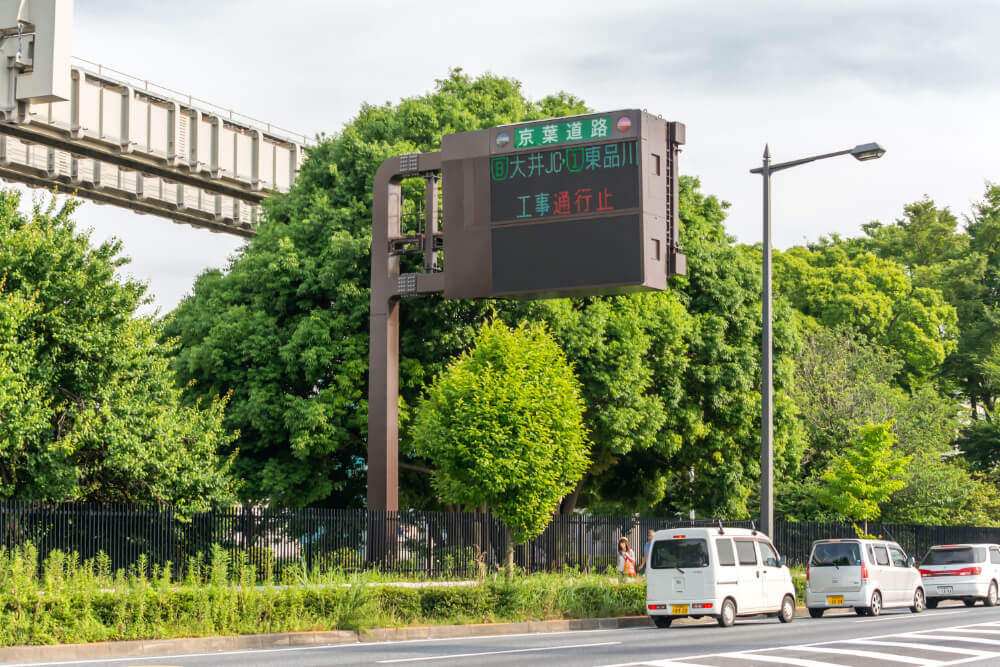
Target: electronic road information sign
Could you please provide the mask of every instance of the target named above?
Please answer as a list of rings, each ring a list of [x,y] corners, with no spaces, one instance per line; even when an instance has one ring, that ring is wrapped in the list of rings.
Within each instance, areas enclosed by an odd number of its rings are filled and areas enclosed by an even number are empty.
[[[677,243],[676,147],[684,143],[684,127],[636,109],[497,127],[482,131],[445,135],[442,146],[445,252],[444,296],[451,298],[479,298],[505,296],[532,298],[617,293],[647,289],[665,289],[667,275],[684,272],[684,260]]]

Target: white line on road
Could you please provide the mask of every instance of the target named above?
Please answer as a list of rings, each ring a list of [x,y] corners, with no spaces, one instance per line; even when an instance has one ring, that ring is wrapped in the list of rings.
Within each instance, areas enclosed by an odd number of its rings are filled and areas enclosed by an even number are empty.
[[[880,660],[884,660],[907,663],[912,665],[925,666],[938,665],[939,661],[915,657],[897,655],[874,651],[869,651],[833,648],[814,646],[797,646],[793,650],[807,652],[813,652],[837,655],[845,655]]]
[[[880,639],[876,640],[868,639],[854,639],[852,640],[842,640],[842,642],[829,642],[832,643],[852,643],[876,646],[895,647],[925,650],[934,652],[951,653],[983,657],[994,656],[992,652],[978,650],[974,649],[950,647],[927,643],[903,642],[886,640]]]
[[[377,661],[378,664],[387,664],[430,661],[435,660],[442,660],[493,655],[549,651],[579,648],[587,648],[605,646],[621,645],[622,642],[604,642],[600,643],[565,645],[496,651],[438,655],[412,658],[393,659]]]
[[[875,618],[868,618],[855,620],[856,623],[870,623],[883,621],[887,621],[907,619],[911,618],[911,614],[897,614],[899,615],[883,616]],[[960,610],[937,612],[934,615],[935,617],[950,614],[962,613],[961,609]]]
[[[730,653],[721,653],[717,656],[721,658],[745,659],[750,660],[752,665],[754,661],[782,664],[783,665],[794,665],[798,667],[843,667],[841,663],[834,663],[798,658],[779,656],[770,656],[755,652],[732,652]],[[799,647],[791,647],[796,650]]]

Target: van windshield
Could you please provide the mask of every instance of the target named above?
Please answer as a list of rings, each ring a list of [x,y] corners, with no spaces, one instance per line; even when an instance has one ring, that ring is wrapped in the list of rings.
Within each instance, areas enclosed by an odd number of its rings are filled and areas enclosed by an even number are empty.
[[[985,548],[959,547],[960,548],[935,549],[931,549],[927,554],[920,565],[942,565],[972,563],[977,563],[985,561],[986,553]]]
[[[652,569],[685,568],[701,568],[709,566],[709,556],[706,541],[702,539],[674,539],[655,542],[652,549],[650,565]]]
[[[810,567],[839,566],[854,566],[861,565],[860,548],[858,543],[829,542],[825,543],[816,543],[810,562]]]

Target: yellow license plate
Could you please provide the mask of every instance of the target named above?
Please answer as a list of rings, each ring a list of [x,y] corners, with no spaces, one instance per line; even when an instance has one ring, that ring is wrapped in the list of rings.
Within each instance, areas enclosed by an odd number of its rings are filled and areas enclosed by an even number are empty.
[[[827,596],[827,604],[832,605],[844,605],[844,596]]]
[[[681,615],[688,614],[688,605],[671,605],[671,615]]]

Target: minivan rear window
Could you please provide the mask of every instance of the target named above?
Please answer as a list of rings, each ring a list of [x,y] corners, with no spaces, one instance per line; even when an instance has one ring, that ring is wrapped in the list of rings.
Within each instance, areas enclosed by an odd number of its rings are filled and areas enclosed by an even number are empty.
[[[709,555],[706,540],[702,539],[672,539],[655,542],[652,549],[651,558],[651,568],[656,569],[679,568],[700,568],[709,566]]]
[[[840,566],[855,566],[861,564],[860,544],[848,542],[822,542],[815,545],[810,562],[810,567]]]
[[[986,549],[982,547],[960,547],[956,548],[930,549],[920,565],[942,565],[972,563],[977,563],[985,561],[986,557]]]

